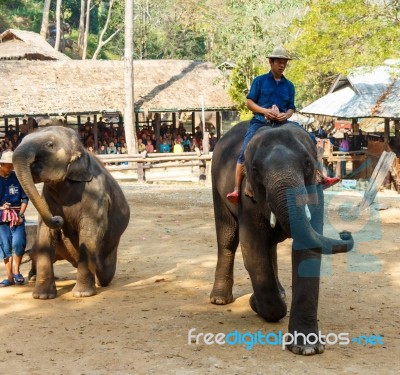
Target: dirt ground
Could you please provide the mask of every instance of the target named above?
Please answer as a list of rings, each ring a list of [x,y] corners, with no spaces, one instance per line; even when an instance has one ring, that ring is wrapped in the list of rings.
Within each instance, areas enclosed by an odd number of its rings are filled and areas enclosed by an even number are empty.
[[[116,276],[109,287],[98,289],[98,295],[88,298],[78,299],[71,297],[76,271],[68,262],[59,262],[54,266],[57,279],[58,298],[51,300],[35,300],[31,297],[32,285],[0,288],[0,317],[2,322],[0,337],[0,374],[47,374],[243,374],[398,374],[400,367],[400,251],[400,205],[398,196],[387,196],[381,211],[374,209],[358,217],[353,204],[361,199],[357,194],[350,196],[333,193],[326,195],[327,215],[325,232],[334,237],[337,230],[347,229],[352,231],[357,244],[352,256],[342,254],[324,258],[323,276],[320,289],[319,322],[322,334],[349,332],[349,338],[375,335],[368,344],[330,345],[322,355],[308,357],[298,356],[273,345],[255,345],[250,351],[243,345],[210,345],[188,341],[188,331],[194,327],[196,333],[228,333],[234,331],[256,333],[287,332],[291,296],[290,257],[291,240],[286,240],[279,248],[279,273],[287,294],[288,316],[278,323],[272,324],[265,322],[250,309],[248,301],[252,291],[250,281],[238,249],[235,268],[234,302],[223,307],[208,303],[213,281],[217,250],[210,188],[196,184],[164,185],[139,185],[124,183],[123,187],[131,208],[131,219],[129,227],[121,239]],[[23,275],[27,275],[31,264],[27,263],[22,266]],[[36,218],[35,210],[30,206],[28,218]]]

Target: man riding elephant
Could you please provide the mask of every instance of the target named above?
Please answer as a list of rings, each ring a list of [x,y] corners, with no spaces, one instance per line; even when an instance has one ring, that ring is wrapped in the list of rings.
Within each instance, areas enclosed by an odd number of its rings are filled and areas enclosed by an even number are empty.
[[[301,126],[294,122],[288,121],[296,110],[295,103],[295,89],[293,83],[283,75],[287,65],[288,61],[292,59],[283,47],[276,47],[268,57],[271,69],[269,73],[261,75],[255,78],[251,86],[250,91],[247,96],[247,106],[253,113],[249,128],[245,134],[235,171],[235,183],[234,190],[227,194],[227,199],[232,203],[239,203],[240,187],[243,178],[244,168],[244,155],[247,145],[253,137],[257,130],[264,126],[273,127],[278,127],[287,123],[291,123],[296,126]],[[324,177],[320,171],[317,176],[318,181],[326,188],[338,182],[339,178]],[[252,192],[246,189],[245,194],[251,196]]]

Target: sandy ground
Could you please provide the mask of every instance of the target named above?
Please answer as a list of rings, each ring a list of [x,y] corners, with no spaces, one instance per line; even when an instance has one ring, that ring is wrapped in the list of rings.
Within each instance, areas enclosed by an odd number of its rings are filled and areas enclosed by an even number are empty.
[[[216,306],[209,303],[216,260],[216,241],[210,188],[191,184],[181,185],[138,185],[124,183],[124,190],[131,206],[131,222],[120,243],[117,273],[111,285],[98,291],[96,296],[83,299],[72,298],[71,294],[76,272],[68,262],[57,262],[56,267],[58,298],[45,301],[31,298],[32,285],[16,286],[0,289],[0,317],[2,322],[0,337],[0,374],[224,374],[396,374],[400,367],[400,264],[399,197],[390,195],[386,200],[386,211],[372,210],[362,217],[357,217],[353,205],[360,197],[327,193],[327,210],[326,231],[334,236],[336,230],[351,229],[358,244],[354,256],[340,255],[325,258],[320,292],[319,321],[322,334],[349,332],[349,339],[365,335],[371,338],[369,344],[328,345],[324,354],[310,357],[297,356],[274,345],[256,345],[250,351],[243,345],[223,345],[188,342],[188,331],[193,327],[196,333],[261,332],[265,334],[287,332],[288,317],[275,324],[266,323],[252,311],[248,303],[252,288],[238,250],[235,268],[234,302],[226,306]],[[286,240],[279,248],[279,269],[281,281],[286,289],[289,315],[291,294],[290,257],[291,240]],[[27,275],[30,264],[22,266],[23,275]],[[31,206],[28,217],[35,218],[35,212]]]

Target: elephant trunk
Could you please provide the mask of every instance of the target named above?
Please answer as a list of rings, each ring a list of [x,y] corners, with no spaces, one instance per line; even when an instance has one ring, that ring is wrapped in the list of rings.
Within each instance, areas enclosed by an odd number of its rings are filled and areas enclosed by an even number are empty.
[[[280,224],[287,234],[293,238],[293,245],[294,249],[310,249],[316,253],[331,254],[347,252],[352,249],[354,242],[350,232],[343,231],[339,234],[341,239],[334,239],[327,237],[322,234],[323,220],[323,198],[322,189],[314,187],[311,193],[303,186],[294,181],[289,186],[272,189],[272,198],[271,208]],[[311,213],[311,223],[307,215],[307,211],[310,207]]]
[[[14,170],[22,187],[42,218],[45,224],[52,229],[57,229],[63,227],[63,220],[61,217],[52,215],[47,204],[38,192],[33,179],[31,171],[31,165],[35,159],[35,154],[20,145],[14,152],[13,157]]]

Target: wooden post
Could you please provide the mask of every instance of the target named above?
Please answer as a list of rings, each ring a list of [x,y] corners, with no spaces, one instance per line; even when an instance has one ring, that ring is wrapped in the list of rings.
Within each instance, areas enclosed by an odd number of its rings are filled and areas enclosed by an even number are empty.
[[[97,115],[96,113],[93,117],[94,121],[93,119],[94,126],[93,124],[94,141],[94,150],[97,151],[98,149],[98,126],[97,119]]]
[[[137,170],[138,182],[142,182],[141,183],[145,182],[146,179],[145,178],[144,163],[137,162]]]
[[[204,159],[202,162],[202,166],[201,164],[200,169],[199,181],[201,182],[205,182],[207,178],[206,171],[206,162]]]
[[[140,130],[139,125],[139,113],[137,112],[135,112],[135,130],[137,134]]]
[[[191,120],[192,130],[192,135],[196,134],[195,133],[195,112],[192,112]]]
[[[394,121],[395,129],[395,147],[400,147],[400,121],[399,119],[395,119]]]
[[[356,142],[356,133],[358,133],[357,118],[353,118],[352,121],[351,128],[352,126],[352,144],[350,150],[355,150]]]
[[[217,111],[216,114],[216,124],[217,132],[216,136],[218,140],[219,140],[221,136],[222,124],[222,119],[221,112]]]
[[[210,186],[212,185],[211,170],[212,163],[212,159],[208,160],[206,160],[206,181],[206,186]]]
[[[158,153],[160,149],[160,135],[161,119],[161,115],[158,111],[155,115],[154,123],[155,129],[154,129],[156,137],[156,149]]]
[[[386,151],[390,151],[389,143],[390,137],[390,120],[389,118],[385,118],[384,121],[384,148]]]
[[[172,114],[172,127],[175,131],[177,127],[176,124],[177,126],[176,121],[176,114],[174,111]]]
[[[15,118],[15,130],[16,130],[18,137],[19,135],[19,118],[17,118],[19,117]]]

